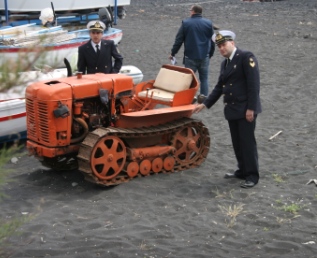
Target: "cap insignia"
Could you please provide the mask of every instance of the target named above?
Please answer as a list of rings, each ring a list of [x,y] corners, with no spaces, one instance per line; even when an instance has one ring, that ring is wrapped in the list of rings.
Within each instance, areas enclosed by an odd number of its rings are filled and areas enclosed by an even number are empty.
[[[219,33],[217,33],[216,37],[216,41],[220,41],[224,39],[224,37]]]

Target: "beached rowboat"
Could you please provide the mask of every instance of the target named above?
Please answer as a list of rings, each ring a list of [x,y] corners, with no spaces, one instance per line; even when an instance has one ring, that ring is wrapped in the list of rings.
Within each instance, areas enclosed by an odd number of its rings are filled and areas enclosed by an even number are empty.
[[[9,100],[0,100],[0,143],[13,141],[17,139],[22,139],[26,138],[26,116],[25,103],[25,99],[13,99]]]
[[[3,64],[14,67],[18,62],[22,70],[28,70],[34,66],[41,66],[45,64],[55,68],[64,67],[64,58],[71,60],[77,55],[78,49],[79,46],[87,42],[90,38],[88,29],[83,29],[71,31],[68,31],[59,26],[50,28],[44,28],[34,24],[28,26],[24,25],[0,30],[0,66]],[[103,39],[112,40],[117,44],[122,40],[122,30],[110,27],[103,33]]]

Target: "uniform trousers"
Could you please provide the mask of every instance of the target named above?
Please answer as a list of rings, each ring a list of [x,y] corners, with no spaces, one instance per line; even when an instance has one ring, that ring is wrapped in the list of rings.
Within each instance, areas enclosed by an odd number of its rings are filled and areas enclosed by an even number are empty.
[[[235,172],[236,176],[255,183],[258,183],[259,177],[259,171],[258,158],[257,145],[255,137],[256,115],[252,122],[248,122],[245,118],[236,120],[228,120],[234,152],[238,163],[238,170]]]

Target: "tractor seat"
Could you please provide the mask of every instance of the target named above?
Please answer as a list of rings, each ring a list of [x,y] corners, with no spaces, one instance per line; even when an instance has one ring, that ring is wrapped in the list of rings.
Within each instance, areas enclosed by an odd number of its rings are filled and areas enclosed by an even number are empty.
[[[138,97],[143,99],[148,98],[155,100],[159,102],[172,102],[174,98],[175,93],[190,89],[190,87],[193,79],[193,75],[188,73],[183,73],[178,71],[167,69],[163,67],[160,70],[153,84],[153,88],[149,88],[138,93]]]

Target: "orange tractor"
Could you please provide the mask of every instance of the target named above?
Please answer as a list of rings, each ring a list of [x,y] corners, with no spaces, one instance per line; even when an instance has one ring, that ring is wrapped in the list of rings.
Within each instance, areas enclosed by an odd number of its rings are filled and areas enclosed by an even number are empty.
[[[192,70],[181,67],[163,64],[155,80],[145,81],[134,86],[132,77],[122,74],[97,74],[72,76],[55,80],[39,81],[27,87],[26,92],[27,132],[27,147],[30,154],[38,158],[44,165],[56,170],[77,169],[82,172],[87,180],[100,185],[117,185],[137,177],[155,174],[160,172],[170,173],[196,167],[204,161],[209,151],[210,140],[208,130],[201,121],[190,118],[194,107],[192,103],[199,84]]]

